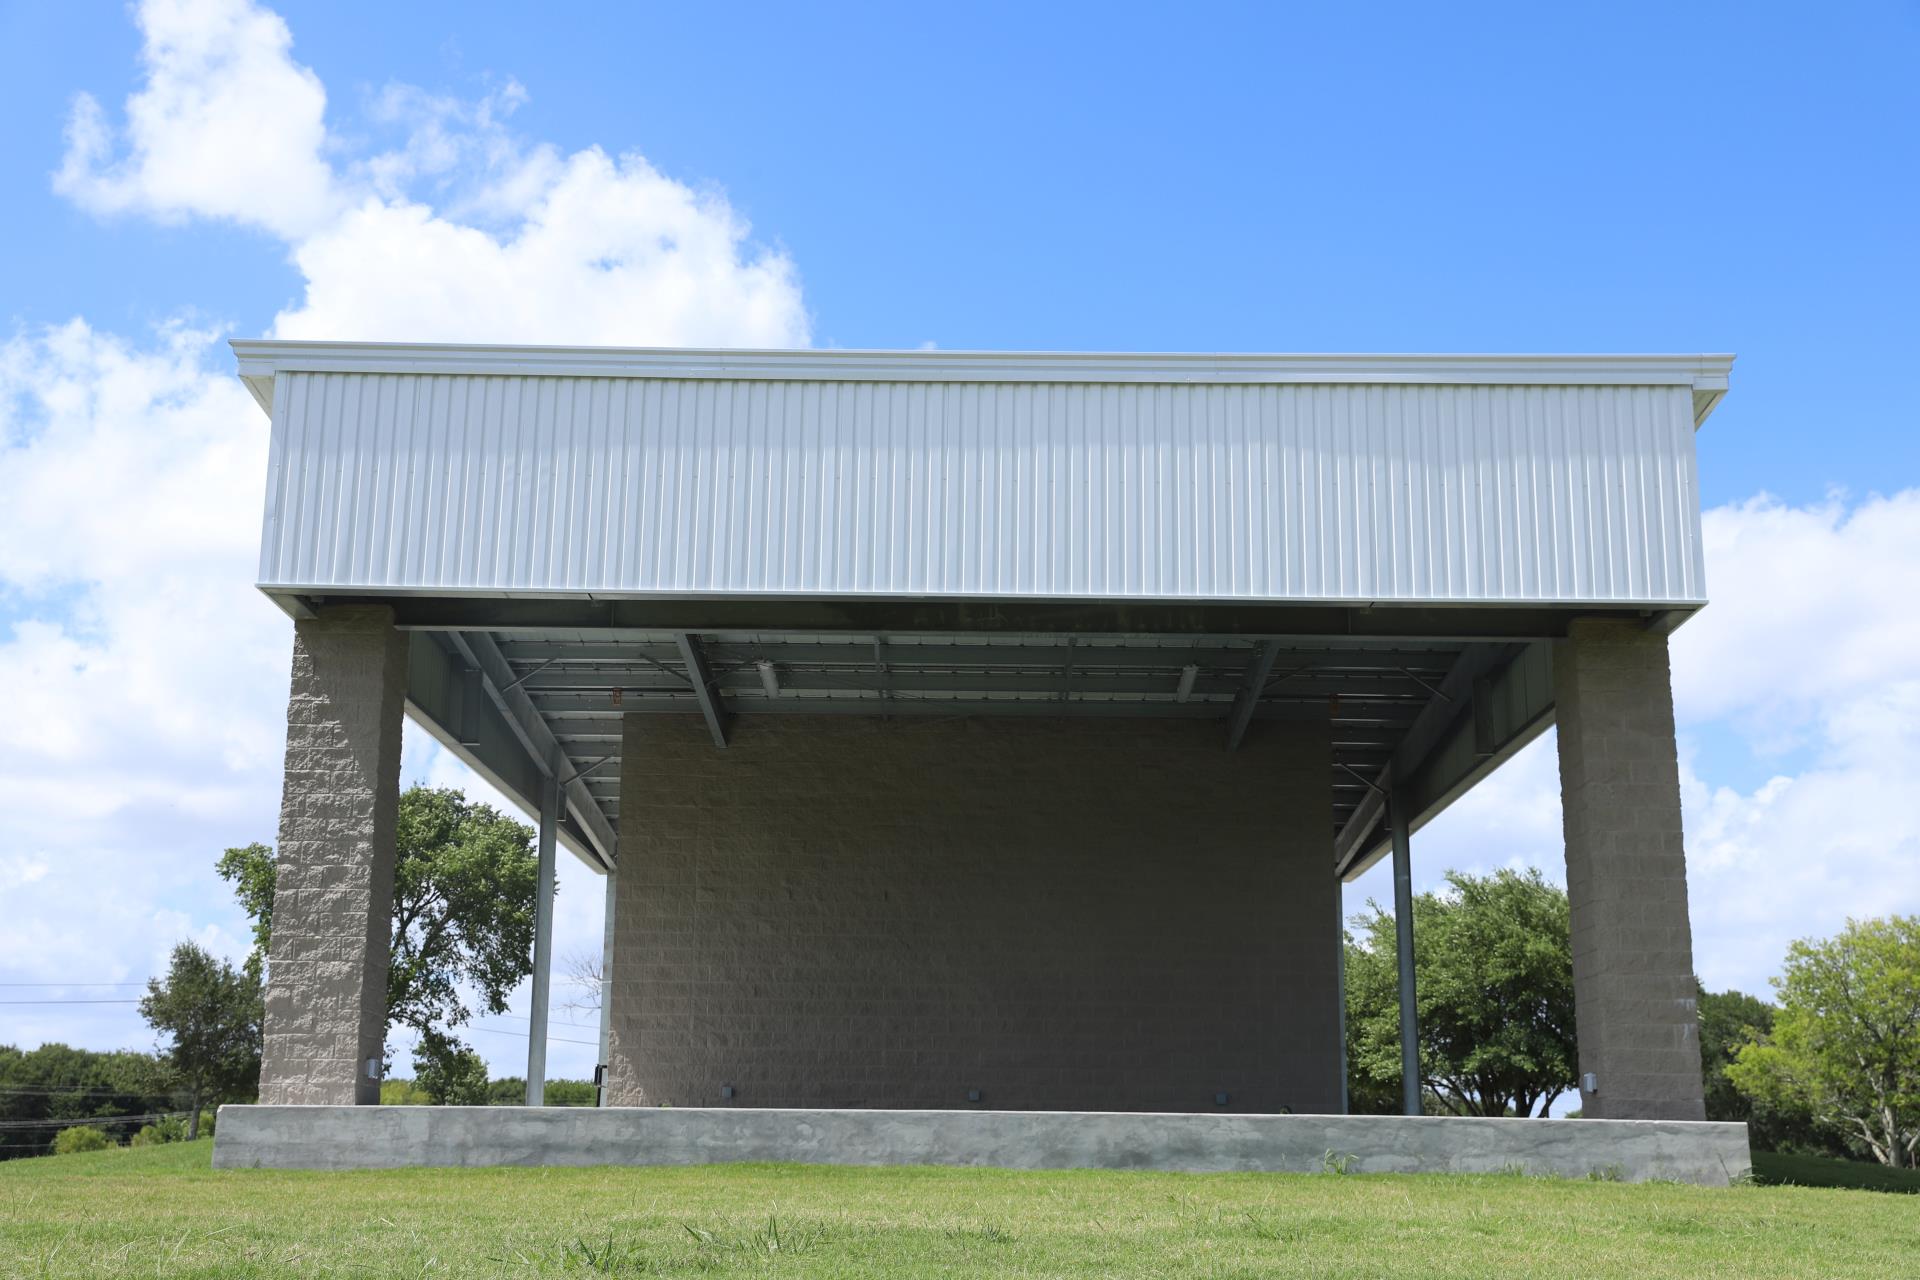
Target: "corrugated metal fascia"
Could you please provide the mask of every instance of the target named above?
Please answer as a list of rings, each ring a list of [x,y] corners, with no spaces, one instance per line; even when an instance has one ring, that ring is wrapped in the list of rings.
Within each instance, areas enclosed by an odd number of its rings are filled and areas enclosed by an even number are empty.
[[[279,377],[262,556],[263,586],[466,592],[1485,602],[1697,602],[1703,593],[1690,389],[1684,387],[780,382],[297,372]]]

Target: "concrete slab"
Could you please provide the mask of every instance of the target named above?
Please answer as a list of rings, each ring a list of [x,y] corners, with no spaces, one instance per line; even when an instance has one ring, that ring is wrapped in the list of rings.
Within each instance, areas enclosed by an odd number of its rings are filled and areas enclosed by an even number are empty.
[[[1513,1173],[1580,1178],[1659,1179],[1723,1186],[1751,1172],[1746,1126],[1737,1123],[1621,1120],[1550,1120],[1372,1116],[830,1109],[413,1107],[256,1105],[220,1108],[213,1162],[216,1168],[354,1169],[435,1166],[687,1165],[747,1161],[864,1165],[928,1164],[1033,1169],[1103,1168],[1195,1172],[1318,1172],[1342,1165],[1350,1172]]]

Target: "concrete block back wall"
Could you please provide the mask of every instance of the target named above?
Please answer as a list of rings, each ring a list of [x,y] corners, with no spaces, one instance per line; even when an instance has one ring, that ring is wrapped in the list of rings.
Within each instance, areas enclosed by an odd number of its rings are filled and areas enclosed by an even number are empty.
[[[1326,725],[1264,721],[1229,755],[1218,722],[771,716],[737,722],[730,747],[715,749],[700,718],[636,714],[625,719],[618,893],[611,1002],[611,1102],[625,1104],[1214,1111],[1221,1091],[1231,1111],[1334,1112],[1340,1101],[1336,882],[1332,874],[1329,741]]]

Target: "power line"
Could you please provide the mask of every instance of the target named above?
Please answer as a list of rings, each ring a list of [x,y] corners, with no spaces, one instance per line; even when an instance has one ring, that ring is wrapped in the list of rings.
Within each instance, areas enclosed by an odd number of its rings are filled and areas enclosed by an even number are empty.
[[[0,988],[54,988],[58,989],[71,988],[145,986],[146,980],[118,982],[0,982]]]
[[[525,1030],[512,1030],[476,1025],[471,1029],[482,1032],[518,1038],[526,1038],[529,1032]],[[549,1042],[568,1043],[598,1048],[598,1042],[554,1036],[548,1036]]]
[[[590,1030],[597,1030],[597,1024],[587,1024],[550,1017],[548,1021],[548,1026],[559,1026]],[[531,1018],[526,1015],[517,1015],[509,1013],[487,1015],[496,1018],[502,1018],[531,1023]]]
[[[42,1120],[0,1120],[0,1130],[59,1128],[87,1125],[120,1124],[138,1122],[151,1122],[170,1117],[184,1117],[190,1113],[182,1112],[156,1112],[128,1115],[51,1118]]]
[[[76,1005],[99,1004],[139,1004],[140,1000],[131,998],[116,999],[85,998],[87,999],[52,999],[0,1000],[0,1005]]]
[[[37,1094],[67,1096],[152,1097],[185,1092],[185,1089],[165,1088],[156,1089],[128,1088],[124,1089],[100,1086],[9,1086],[0,1086],[0,1094]]]

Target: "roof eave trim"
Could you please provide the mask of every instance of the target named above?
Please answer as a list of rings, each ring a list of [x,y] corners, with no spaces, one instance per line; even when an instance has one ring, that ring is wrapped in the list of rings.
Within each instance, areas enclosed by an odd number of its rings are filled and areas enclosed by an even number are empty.
[[[1725,393],[1732,355],[1403,354],[1068,353],[1060,352],[658,349],[232,340],[241,376],[263,408],[271,405],[271,380],[278,371],[418,374],[717,379],[1255,384],[1294,383],[1605,385],[1685,385],[1695,389],[1697,422],[1719,397],[1702,404],[1702,393]]]

